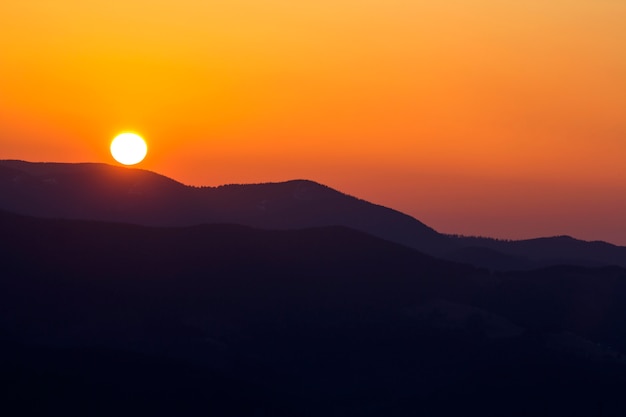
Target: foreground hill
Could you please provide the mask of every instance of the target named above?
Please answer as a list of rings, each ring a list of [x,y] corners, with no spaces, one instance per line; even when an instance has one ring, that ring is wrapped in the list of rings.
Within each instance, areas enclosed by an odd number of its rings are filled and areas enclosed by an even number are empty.
[[[201,224],[232,223],[267,229],[298,229],[327,226],[346,226],[387,240],[405,245],[437,257],[494,269],[530,269],[544,266],[566,264],[590,266],[626,265],[626,248],[599,242],[586,242],[561,237],[512,242],[487,239],[454,237],[442,235],[414,218],[394,210],[352,197],[311,181],[300,180],[277,183],[221,186],[217,187],[189,187],[163,176],[147,171],[95,164],[31,163],[20,161],[0,161],[0,209],[41,217],[123,222],[151,226],[188,226]]]
[[[402,246],[342,227],[330,227],[292,231],[268,231],[233,225],[210,225],[179,228],[156,228],[108,223],[30,218],[0,212],[0,336],[0,377],[8,389],[0,391],[0,407],[22,410],[9,415],[107,415],[254,415],[305,416],[504,415],[517,416],[622,415],[626,408],[622,388],[626,382],[626,334],[626,270],[618,268],[557,267],[525,272],[498,273],[438,260]]]

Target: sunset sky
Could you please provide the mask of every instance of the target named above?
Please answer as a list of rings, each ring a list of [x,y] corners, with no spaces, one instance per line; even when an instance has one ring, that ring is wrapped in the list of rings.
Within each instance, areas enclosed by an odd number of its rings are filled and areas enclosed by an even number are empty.
[[[406,212],[441,232],[513,238],[566,234],[589,240],[601,239],[626,246],[626,1],[620,0],[174,0],[13,0],[0,2],[0,158],[41,161],[113,163],[108,144],[118,132],[131,131],[141,134],[151,147],[147,159],[137,167],[153,170],[188,184],[205,185],[311,179],[355,196]]]

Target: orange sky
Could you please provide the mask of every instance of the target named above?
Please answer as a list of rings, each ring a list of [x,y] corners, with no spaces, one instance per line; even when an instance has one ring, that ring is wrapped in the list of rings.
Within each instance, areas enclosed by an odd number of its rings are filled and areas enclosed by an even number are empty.
[[[335,187],[341,191],[407,212],[440,231],[511,238],[564,234],[586,239],[601,239],[626,245],[626,13],[626,2],[619,0],[242,0],[213,1],[181,0],[21,0],[0,3],[0,157],[38,161],[112,161],[107,145],[118,131],[133,130],[148,139],[151,153],[141,167],[199,186],[307,178]]]

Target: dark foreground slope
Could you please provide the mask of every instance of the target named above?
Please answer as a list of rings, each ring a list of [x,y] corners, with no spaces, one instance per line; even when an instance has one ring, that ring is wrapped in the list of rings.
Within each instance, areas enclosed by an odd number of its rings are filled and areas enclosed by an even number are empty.
[[[395,416],[418,415],[443,416],[469,415],[492,416],[619,416],[626,412],[624,353],[626,349],[626,271],[618,268],[553,268],[513,274],[491,274],[475,268],[436,260],[407,248],[344,228],[333,227],[296,231],[264,231],[228,225],[164,229],[104,223],[35,219],[0,213],[0,330],[1,402],[3,415],[150,415]]]
[[[569,238],[550,238],[513,242],[471,238],[460,238],[442,235],[415,219],[402,213],[355,198],[314,182],[301,180],[276,183],[193,188],[151,172],[99,164],[32,163],[20,161],[0,161],[0,209],[41,217],[111,221],[156,226],[187,226],[210,223],[231,223],[278,230],[331,226],[345,226],[443,258],[498,270],[531,269],[544,266],[566,264],[590,266],[626,265],[626,248],[599,242],[584,242]]]

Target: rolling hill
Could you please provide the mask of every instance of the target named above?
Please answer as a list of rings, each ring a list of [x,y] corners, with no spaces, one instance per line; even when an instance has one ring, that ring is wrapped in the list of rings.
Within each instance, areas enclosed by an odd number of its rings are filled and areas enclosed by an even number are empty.
[[[13,410],[10,415],[50,415],[64,409],[63,415],[135,415],[146,409],[153,415],[170,415],[173,409],[188,415],[385,416],[424,415],[443,416],[463,414],[524,416],[620,415],[626,407],[621,388],[626,382],[626,338],[622,329],[626,316],[626,270],[619,268],[552,267],[538,270],[499,273],[429,257],[410,248],[343,227],[326,227],[297,230],[263,230],[228,224],[160,228],[115,223],[35,218],[0,212],[0,335],[2,378],[10,389],[0,391],[0,407]]]

